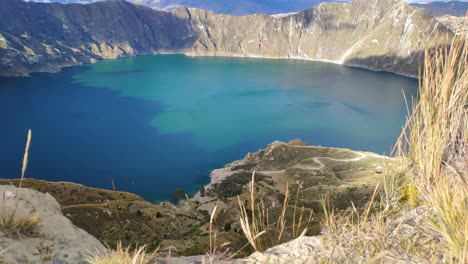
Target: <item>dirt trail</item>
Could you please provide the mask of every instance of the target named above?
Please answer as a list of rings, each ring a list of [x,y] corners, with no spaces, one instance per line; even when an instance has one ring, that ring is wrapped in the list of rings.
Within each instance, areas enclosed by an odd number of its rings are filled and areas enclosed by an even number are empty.
[[[347,151],[358,156],[354,158],[340,159],[325,156],[321,157],[313,157],[302,160],[293,166],[291,167],[306,170],[321,170],[326,166],[320,161],[325,159],[338,162],[356,162],[368,157],[371,157],[385,159],[393,159],[393,158],[385,156],[378,155],[373,153],[368,153],[350,150]],[[311,146],[293,146],[299,148],[325,148],[330,149],[329,147]],[[267,154],[271,152],[276,146],[283,145],[288,145],[282,142],[274,142],[275,146],[273,146]],[[279,171],[262,171],[262,173],[267,174],[271,174],[281,172]],[[303,164],[311,161],[317,165],[315,166],[313,165]]]

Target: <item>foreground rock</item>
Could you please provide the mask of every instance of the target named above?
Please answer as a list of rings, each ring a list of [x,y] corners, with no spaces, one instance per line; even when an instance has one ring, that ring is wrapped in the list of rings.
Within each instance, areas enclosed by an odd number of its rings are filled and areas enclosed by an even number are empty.
[[[233,264],[238,264],[265,263],[278,264],[283,263],[296,264],[319,263],[320,259],[320,251],[321,243],[319,237],[301,237],[292,241],[269,249],[262,253],[258,252],[253,254],[247,258],[233,261]]]
[[[37,71],[55,71],[65,66],[94,62],[100,59],[159,53],[179,53],[191,55],[284,58],[327,61],[347,65],[363,67],[380,71],[387,71],[416,76],[423,49],[434,46],[436,36],[452,37],[452,33],[435,19],[399,0],[358,0],[348,3],[324,3],[302,12],[277,16],[258,15],[238,16],[215,14],[200,9],[179,8],[172,12],[157,11],[145,6],[134,5],[124,1],[106,1],[86,5],[24,2],[20,0],[1,0],[0,5],[0,76],[23,75]],[[439,40],[439,44],[449,43]]]
[[[17,214],[23,217],[27,217],[37,213],[39,217],[38,231],[37,235],[32,236],[18,237],[10,236],[0,230],[0,247],[5,250],[1,257],[0,263],[41,263],[51,261],[54,263],[86,263],[86,258],[95,251],[104,252],[106,249],[98,240],[90,235],[85,231],[73,225],[71,221],[62,214],[60,204],[49,194],[44,194],[34,190],[28,189],[22,189],[19,195],[19,200]],[[3,214],[7,210],[11,210],[15,203],[14,196],[18,191],[17,187],[9,186],[0,186],[0,192],[3,196],[0,208]]]
[[[159,249],[160,255],[166,256],[170,250],[173,255],[193,255],[206,253],[208,242],[207,224],[209,217],[207,213],[175,206],[170,203],[153,204],[134,194],[123,192],[93,188],[70,182],[53,182],[31,179],[24,179],[23,187],[34,189],[44,193],[48,193],[56,199],[61,206],[61,212],[77,226],[85,230],[104,244],[112,248],[116,248],[118,242],[122,242],[124,246],[146,245],[149,250]],[[17,186],[19,181],[11,179],[0,179],[0,184],[13,184]]]
[[[319,237],[300,237],[291,241],[271,248],[263,252],[256,252],[247,257],[238,259],[230,259],[226,256],[215,256],[211,258],[215,263],[224,264],[281,264],[285,263],[294,264],[303,264],[318,263],[324,257],[322,256],[323,246]],[[207,255],[203,256],[180,257],[169,259],[165,258],[158,259],[158,263],[163,264],[195,264],[210,263],[210,257]]]

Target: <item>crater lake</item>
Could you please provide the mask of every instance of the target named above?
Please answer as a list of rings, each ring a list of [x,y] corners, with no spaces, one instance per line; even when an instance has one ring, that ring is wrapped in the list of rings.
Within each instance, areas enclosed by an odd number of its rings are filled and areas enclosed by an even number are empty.
[[[287,141],[298,138],[312,145],[341,147],[387,154],[398,136],[407,114],[403,92],[409,101],[416,95],[418,80],[392,74],[311,61],[208,57],[188,57],[181,55],[153,55],[113,60],[106,60],[93,64],[66,68],[57,73],[36,73],[29,77],[0,78],[0,178],[19,178],[28,129],[32,129],[32,140],[26,177],[54,181],[70,181],[94,187],[112,189],[112,178],[118,190],[136,193],[153,202],[169,199],[177,187],[192,194],[209,181],[210,171],[257,150],[276,140]]]

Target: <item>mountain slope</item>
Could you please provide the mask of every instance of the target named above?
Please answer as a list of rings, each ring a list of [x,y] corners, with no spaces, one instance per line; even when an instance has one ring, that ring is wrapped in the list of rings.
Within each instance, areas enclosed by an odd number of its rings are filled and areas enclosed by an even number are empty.
[[[322,2],[347,2],[347,0],[234,0],[146,0],[127,0],[131,3],[145,5],[155,9],[170,11],[175,9],[181,6],[202,9],[216,13],[238,15],[243,15],[259,13],[266,14],[272,14],[296,12],[310,8]],[[410,5],[424,9],[429,15],[434,16],[450,15],[457,16],[464,16],[468,8],[468,2],[452,1],[450,2],[435,2],[424,4],[415,3]],[[41,2],[80,3],[92,3],[104,0],[30,0],[28,1]]]
[[[341,2],[338,0],[234,0],[155,0],[127,0],[131,3],[145,5],[155,9],[170,11],[182,6],[202,9],[217,13],[237,15],[244,15],[257,13],[270,14],[296,12],[309,8],[322,2]],[[37,2],[50,2],[73,3],[88,3],[97,2],[103,0],[30,0]]]
[[[76,4],[50,4],[28,3],[17,0],[1,0],[0,5],[0,75],[20,75],[35,71],[56,70],[63,66],[91,62],[104,58],[160,53],[182,53],[192,55],[292,58],[327,61],[410,75],[416,75],[421,52],[425,47],[430,47],[434,41],[434,35],[451,36],[450,32],[433,18],[399,0],[359,0],[349,3],[323,3],[314,8],[290,15],[278,16],[256,15],[243,16],[219,15],[198,9],[180,8],[172,12],[157,11],[147,7],[122,1],[108,1],[84,5]]]
[[[134,2],[147,5],[153,8],[165,10],[172,10],[180,6],[197,8],[223,14],[244,15],[258,13],[269,14],[293,12],[301,11],[311,7],[324,1],[316,0],[238,0],[234,1],[230,0],[133,0]],[[328,0],[327,2],[331,2],[334,0]]]
[[[87,5],[75,4],[51,4],[27,3],[16,0],[1,0],[0,5],[0,68],[2,75],[52,69],[62,66],[94,61],[104,58],[153,53],[158,50],[170,49],[174,51],[184,47],[191,37],[188,21],[182,21],[170,13],[156,11],[146,7],[133,5],[123,1],[115,1],[101,2]]]
[[[259,15],[253,15],[244,17],[222,16],[216,15],[200,10],[186,10],[199,32],[199,37],[194,46],[193,55],[214,55],[233,56],[240,55],[254,57],[282,57],[330,61],[341,64],[362,66],[376,70],[385,70],[399,73],[416,75],[420,51],[432,42],[435,34],[444,35],[449,34],[445,28],[432,18],[400,1],[388,0],[360,0],[349,3],[323,3],[314,8],[296,14],[278,18]]]
[[[468,10],[468,2],[452,1],[450,2],[435,2],[424,4],[412,4],[413,6],[424,9],[426,13],[432,16],[438,16],[449,15],[461,17],[466,15]]]
[[[437,20],[453,32],[457,34],[468,34],[468,17],[459,17],[447,15],[444,16],[436,17]]]

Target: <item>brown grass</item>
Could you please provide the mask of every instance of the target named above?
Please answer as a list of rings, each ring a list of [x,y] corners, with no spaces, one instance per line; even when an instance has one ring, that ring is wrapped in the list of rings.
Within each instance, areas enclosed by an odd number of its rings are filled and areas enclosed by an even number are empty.
[[[10,209],[4,195],[3,197],[2,206],[0,209],[0,229],[4,232],[11,236],[16,237],[23,237],[34,236],[38,234],[38,223],[40,218],[38,214],[21,213],[16,209]]]
[[[270,219],[270,208],[262,201],[257,202],[255,191],[255,172],[253,172],[252,179],[249,184],[250,200],[250,205],[248,210],[238,197],[238,203],[240,211],[240,224],[246,238],[254,250],[261,252],[269,248],[305,234],[312,218],[312,210],[307,210],[303,207],[300,210],[299,216],[297,206],[299,194],[299,189],[298,189],[295,202],[293,206],[293,218],[292,223],[288,223],[286,215],[290,203],[289,184],[286,183],[285,196],[279,217],[276,219]],[[306,211],[310,212],[307,219],[305,222]],[[250,209],[250,215],[248,212]]]
[[[372,198],[364,213],[354,208],[348,211],[337,213],[324,202],[323,241],[330,250],[324,255],[327,262],[366,262],[387,261],[392,262],[467,263],[468,229],[468,151],[466,142],[468,138],[468,45],[466,36],[457,36],[453,41],[450,49],[440,48],[430,51],[426,51],[424,67],[421,71],[418,100],[413,102],[412,112],[395,146],[393,154],[399,158],[400,164],[399,170],[388,173],[385,177],[379,209],[373,214],[369,214]]]
[[[156,263],[156,252],[152,253],[146,253],[146,246],[140,247],[132,251],[130,247],[124,248],[120,242],[117,245],[116,250],[107,251],[105,252],[99,252],[98,254],[88,257],[87,262],[91,264],[149,264]]]
[[[230,258],[233,258],[238,252],[233,254],[228,258],[228,253],[231,248],[227,247],[230,243],[226,242],[221,244],[218,243],[217,238],[217,233],[213,229],[213,223],[215,219],[217,210],[217,206],[215,206],[212,211],[210,216],[209,229],[209,250],[206,255],[206,259],[204,256],[202,259],[202,263],[207,263],[211,264],[215,263],[219,263]]]
[[[425,54],[425,66],[422,72],[423,76],[419,85],[419,99],[414,105],[413,114],[409,119],[395,149],[397,155],[408,160],[410,171],[405,177],[407,182],[416,189],[415,195],[419,204],[427,206],[432,210],[428,221],[437,232],[445,237],[444,246],[447,255],[453,260],[460,262],[468,261],[468,152],[468,49],[467,36],[457,36],[453,41],[450,49],[442,48]]]

